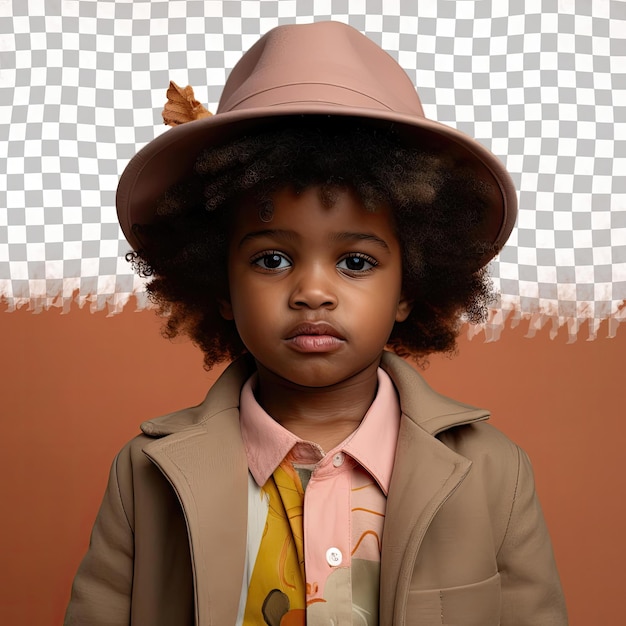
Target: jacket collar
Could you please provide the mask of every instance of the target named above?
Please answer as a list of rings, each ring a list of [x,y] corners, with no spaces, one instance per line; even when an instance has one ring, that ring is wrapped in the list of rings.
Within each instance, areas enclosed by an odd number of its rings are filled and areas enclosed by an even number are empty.
[[[430,435],[435,435],[447,429],[452,427],[484,420],[489,417],[489,412],[451,399],[434,391],[411,365],[387,350],[383,355],[381,366],[390,376],[399,394],[402,413]]]
[[[140,427],[143,433],[151,437],[161,437],[180,432],[188,428],[206,425],[212,417],[225,411],[238,410],[240,393],[243,385],[255,369],[252,359],[243,357],[230,364],[210,389],[203,402],[199,405],[170,413],[142,423]]]
[[[196,624],[202,626],[235,623],[244,569],[246,547],[248,466],[239,426],[239,396],[242,385],[255,369],[251,360],[245,357],[232,363],[218,380],[200,405],[160,417],[142,424],[142,432],[155,439],[144,446],[144,452],[169,480],[179,499],[187,524],[193,565]],[[424,535],[437,511],[460,484],[470,470],[471,462],[448,448],[432,436],[451,427],[487,419],[488,412],[449,399],[433,391],[413,368],[395,355],[385,352],[381,364],[394,383],[400,399],[402,414],[395,462],[390,486],[382,546],[380,624],[404,623],[404,613],[413,566]]]

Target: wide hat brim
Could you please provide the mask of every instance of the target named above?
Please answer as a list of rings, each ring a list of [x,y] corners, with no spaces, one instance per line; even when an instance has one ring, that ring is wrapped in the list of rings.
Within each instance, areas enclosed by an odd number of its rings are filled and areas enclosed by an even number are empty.
[[[503,247],[513,228],[517,213],[517,199],[512,179],[501,161],[485,147],[465,133],[425,117],[418,97],[406,74],[390,56],[354,28],[335,22],[319,22],[314,24],[281,26],[268,33],[244,55],[229,76],[216,114],[172,128],[150,142],[131,159],[119,181],[116,201],[119,221],[125,236],[134,250],[145,248],[149,242],[141,241],[133,226],[151,223],[155,219],[157,202],[168,189],[191,174],[199,153],[251,132],[276,125],[285,126],[293,118],[340,116],[371,125],[392,128],[404,143],[443,152],[452,152],[456,159],[471,167],[486,189],[490,189],[487,207],[475,237],[485,246],[485,252],[477,262],[479,267],[487,263]],[[338,71],[334,53],[330,55],[324,69],[324,58],[319,59],[320,41],[335,42],[335,52],[344,60]],[[314,48],[316,59],[315,67],[306,62]],[[291,44],[294,54],[286,53]],[[338,76],[333,80],[332,69]]]

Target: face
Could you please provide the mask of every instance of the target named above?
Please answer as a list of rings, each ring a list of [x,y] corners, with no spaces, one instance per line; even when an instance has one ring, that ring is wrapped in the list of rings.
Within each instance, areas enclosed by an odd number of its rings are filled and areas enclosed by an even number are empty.
[[[320,388],[346,382],[376,368],[395,321],[405,321],[411,309],[401,293],[401,252],[388,207],[382,207],[374,212],[367,212],[354,192],[347,190],[339,191],[334,205],[326,208],[320,200],[317,188],[310,188],[298,195],[286,188],[273,196],[274,213],[269,223],[260,219],[258,206],[251,203],[238,208],[229,251],[229,300],[221,303],[222,316],[234,320],[241,339],[260,367],[295,385]]]

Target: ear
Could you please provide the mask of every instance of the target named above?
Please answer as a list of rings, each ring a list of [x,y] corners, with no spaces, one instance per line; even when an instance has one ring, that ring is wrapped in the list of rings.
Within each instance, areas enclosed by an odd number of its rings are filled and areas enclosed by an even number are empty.
[[[231,304],[229,300],[222,298],[218,298],[217,301],[218,302],[220,315],[226,320],[234,320],[234,316]]]
[[[413,302],[407,299],[402,295],[398,303],[396,311],[395,322],[401,322],[405,321],[411,312],[413,306]]]

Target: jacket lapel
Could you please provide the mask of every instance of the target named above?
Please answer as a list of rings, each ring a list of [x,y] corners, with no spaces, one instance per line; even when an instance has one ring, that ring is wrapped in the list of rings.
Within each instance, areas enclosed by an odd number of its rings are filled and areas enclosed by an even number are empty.
[[[159,468],[171,484],[177,495],[184,513],[188,530],[193,571],[197,626],[235,624],[243,579],[246,549],[248,472],[246,456],[240,433],[238,405],[240,389],[247,376],[247,369],[239,364],[227,371],[213,388],[202,405],[176,415],[152,421],[142,426],[145,432],[167,436],[148,443],[143,451]],[[179,424],[192,413],[193,426]],[[179,425],[166,432],[172,424]]]
[[[452,426],[484,420],[489,415],[486,411],[458,403],[434,392],[411,366],[386,352],[381,365],[393,380],[400,398],[402,414],[394,467],[389,490],[382,545],[381,566],[380,625],[404,624],[406,605],[416,558],[424,536],[438,510],[459,486],[470,471],[471,462],[443,444],[433,435]]]
[[[460,484],[470,470],[471,462],[452,451],[429,435],[403,414],[400,430],[395,464],[389,491],[383,536],[381,562],[380,625],[404,624],[404,612],[416,557],[424,536],[433,518],[441,506]]]
[[[196,610],[196,625],[201,626],[235,624],[244,571],[247,518],[247,463],[240,435],[237,417],[223,414],[213,420],[209,428],[200,428],[150,443],[143,449],[147,456],[158,466],[174,488],[183,509],[188,529],[194,576],[194,591]]]

